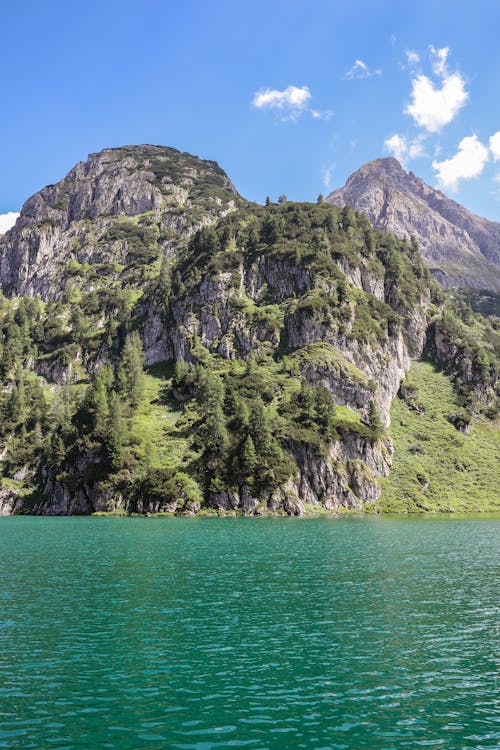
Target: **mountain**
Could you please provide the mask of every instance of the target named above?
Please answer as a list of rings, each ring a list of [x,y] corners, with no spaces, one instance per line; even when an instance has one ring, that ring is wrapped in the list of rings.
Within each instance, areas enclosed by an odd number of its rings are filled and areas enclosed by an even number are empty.
[[[78,164],[57,184],[47,186],[27,200],[14,227],[0,238],[0,276],[5,293],[19,295],[28,294],[55,299],[60,298],[64,290],[61,280],[73,276],[79,276],[79,287],[95,287],[95,275],[119,278],[125,268],[128,274],[147,259],[154,260],[160,253],[175,254],[179,241],[188,237],[199,227],[223,215],[238,202],[238,195],[226,174],[217,164],[168,147],[142,145],[108,149],[90,155],[87,161]],[[86,268],[90,274],[86,282],[81,278]],[[141,257],[136,256],[134,248],[138,248]]]
[[[393,463],[394,447],[389,431],[391,405],[398,392],[412,410],[424,409],[407,377],[412,361],[425,354],[440,365],[454,390],[448,424],[465,434],[475,421],[496,416],[498,333],[493,323],[473,312],[465,299],[445,300],[414,244],[372,227],[364,215],[324,203],[288,203],[259,206],[241,198],[219,165],[164,147],[143,145],[106,150],[77,165],[58,185],[48,186],[27,201],[15,226],[0,241],[0,472],[0,513],[64,514],[100,512],[299,514],[308,510],[358,510],[376,502]],[[433,490],[432,482],[417,495],[420,505]]]
[[[406,172],[395,158],[390,157],[373,161],[363,166],[349,177],[344,187],[335,190],[325,199],[329,204],[340,206],[347,205],[352,209],[364,212],[374,227],[392,232],[402,238],[416,238],[424,258],[434,277],[446,288],[466,286],[500,292],[500,224],[475,215],[439,191],[429,186],[411,172]]]

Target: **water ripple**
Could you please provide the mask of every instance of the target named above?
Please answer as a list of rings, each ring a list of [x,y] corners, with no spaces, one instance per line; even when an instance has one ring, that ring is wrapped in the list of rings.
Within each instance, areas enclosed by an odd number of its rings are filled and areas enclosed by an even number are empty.
[[[218,748],[346,750],[392,750],[423,748],[485,750],[500,746],[498,699],[498,621],[499,520],[298,519],[12,519],[0,519],[0,748],[45,750],[181,748],[185,750],[214,750]]]

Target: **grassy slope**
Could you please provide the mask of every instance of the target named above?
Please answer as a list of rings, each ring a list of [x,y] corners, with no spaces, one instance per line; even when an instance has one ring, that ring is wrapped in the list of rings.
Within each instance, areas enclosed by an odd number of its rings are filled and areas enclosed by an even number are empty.
[[[415,362],[410,372],[411,379],[418,387],[418,402],[425,407],[425,413],[421,414],[411,410],[406,403],[397,398],[392,406],[390,433],[396,449],[390,478],[382,480],[383,496],[370,508],[381,512],[458,511],[500,510],[500,424],[477,420],[468,436],[460,433],[447,421],[446,416],[457,409],[452,383],[446,375],[427,362]],[[134,432],[143,446],[150,442],[152,466],[187,466],[198,457],[189,446],[188,431],[180,405],[171,398],[171,367],[159,366],[149,371],[146,377],[146,391],[143,405],[134,419]],[[337,417],[359,422],[359,416],[347,408],[337,407]]]
[[[183,466],[196,458],[196,454],[191,450],[184,425],[180,421],[183,415],[182,408],[171,395],[172,372],[173,368],[168,365],[159,365],[150,369],[145,376],[145,388],[143,404],[134,416],[132,428],[133,433],[139,445],[139,449],[142,454],[146,450],[151,450],[150,460],[152,468]]]
[[[418,402],[426,408],[422,415],[412,410],[397,397],[392,407],[390,432],[395,448],[393,467],[390,477],[383,481],[383,495],[374,505],[381,512],[412,512],[425,510],[448,511],[500,510],[500,424],[482,421],[475,422],[468,436],[458,432],[445,417],[456,409],[453,387],[448,377],[427,362],[415,362],[410,372],[411,379],[418,387]]]

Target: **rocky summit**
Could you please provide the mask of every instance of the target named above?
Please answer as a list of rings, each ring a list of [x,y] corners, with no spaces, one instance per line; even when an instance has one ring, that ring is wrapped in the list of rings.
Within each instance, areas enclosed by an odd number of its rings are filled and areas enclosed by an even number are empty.
[[[449,406],[440,416],[445,436],[439,445],[470,443],[466,461],[475,459],[474,424],[485,425],[483,447],[497,431],[498,319],[474,312],[467,297],[446,295],[430,275],[416,242],[373,227],[364,212],[326,202],[253,204],[240,196],[218,164],[165,147],[142,145],[106,150],[77,165],[60,183],[46,187],[27,201],[15,226],[0,239],[0,470],[0,513],[70,514],[75,513],[288,513],[375,509],[399,446],[391,438],[390,412],[397,393],[414,415],[429,409],[416,381],[408,376],[413,361],[424,356],[446,381],[439,380]],[[417,461],[427,449],[418,442],[404,448],[406,509],[433,507],[434,484]],[[402,180],[411,179],[393,159],[381,163]],[[463,472],[459,452],[449,459],[450,471]],[[489,489],[482,485],[476,504],[488,505]],[[390,507],[397,507],[402,492],[390,494]],[[417,428],[416,441],[429,439]]]
[[[64,288],[64,280],[79,268],[88,266],[93,271],[112,273],[111,266],[129,268],[137,264],[132,248],[141,246],[151,260],[160,250],[168,255],[175,251],[179,238],[189,236],[196,228],[221,216],[236,204],[238,196],[229,179],[217,164],[167,147],[142,145],[110,149],[90,155],[87,161],[77,164],[62,181],[44,188],[27,200],[13,229],[0,238],[0,276],[6,293],[40,295],[43,299],[60,297]],[[92,274],[88,285],[93,285]]]
[[[500,292],[500,224],[475,215],[439,191],[431,187],[411,172],[406,172],[395,158],[389,157],[369,162],[349,177],[344,187],[335,190],[325,199],[333,205],[346,206],[366,214],[373,226],[393,233],[402,238],[415,238],[419,245],[423,256],[433,275],[444,288],[469,287]]]

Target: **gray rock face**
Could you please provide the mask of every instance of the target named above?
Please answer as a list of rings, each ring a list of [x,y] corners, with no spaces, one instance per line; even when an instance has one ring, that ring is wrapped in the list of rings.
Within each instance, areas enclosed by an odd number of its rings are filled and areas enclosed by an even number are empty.
[[[487,408],[494,403],[498,393],[498,373],[496,369],[475,358],[469,349],[459,342],[452,341],[440,321],[436,321],[428,330],[427,341],[427,353],[436,361],[447,370],[452,373],[457,386],[468,393],[469,407],[474,414]]]
[[[327,202],[339,206],[347,205],[352,209],[364,212],[375,227],[389,231],[402,238],[414,236],[431,271],[444,288],[465,286],[500,291],[500,224],[475,215],[439,191],[429,186],[411,172],[407,173],[395,158],[377,159],[365,165],[349,177],[344,187],[335,190],[326,198]]]
[[[195,291],[183,300],[175,300],[170,307],[172,316],[169,325],[164,325],[159,312],[153,304],[146,312],[143,336],[147,365],[167,360],[192,359],[191,348],[194,335],[211,352],[229,359],[236,357],[247,359],[251,353],[257,354],[270,348],[277,350],[280,344],[279,323],[261,316],[251,316],[239,303],[243,291],[244,298],[257,305],[264,289],[272,292],[273,302],[305,292],[314,286],[312,275],[291,260],[263,256],[246,268],[240,267],[237,271],[220,273],[215,277],[203,276]],[[402,381],[410,366],[412,358],[418,358],[422,353],[427,325],[426,312],[430,299],[426,296],[405,320],[403,328],[389,334],[385,340],[372,345],[361,342],[351,336],[352,320],[346,322],[346,332],[339,331],[338,321],[315,319],[306,311],[295,311],[292,305],[284,315],[283,322],[291,349],[298,350],[326,343],[335,354],[334,361],[329,361],[322,354],[304,363],[302,373],[310,382],[322,385],[332,393],[336,403],[356,409],[366,417],[369,400],[373,398],[385,424],[389,425],[389,409]],[[366,269],[353,269],[342,259],[342,269],[354,285],[365,291],[380,288],[380,281]]]
[[[0,516],[5,516],[14,515],[22,510],[23,506],[23,498],[18,495],[14,490],[0,489]]]
[[[201,226],[217,219],[233,207],[238,196],[229,179],[217,164],[167,147],[143,145],[109,149],[90,155],[87,161],[79,163],[58,184],[45,187],[27,200],[14,227],[0,238],[0,279],[5,295],[37,294],[46,299],[59,299],[71,272],[69,264],[90,265],[117,264],[128,265],[132,243],[139,241],[157,246],[159,251],[170,255]]]
[[[248,359],[251,354],[280,356],[280,349],[287,352],[291,363],[310,383],[323,386],[330,392],[336,405],[353,409],[362,427],[374,405],[382,422],[388,425],[390,405],[413,359],[422,353],[428,321],[429,289],[423,286],[410,307],[399,309],[391,282],[387,280],[383,264],[361,253],[358,259],[340,252],[330,257],[336,266],[323,275],[299,254],[276,252],[252,253],[244,243],[225,250],[221,266],[203,261],[182,272],[185,254],[181,255],[178,274],[184,288],[167,298],[154,285],[141,297],[141,284],[148,276],[124,276],[134,265],[133,252],[143,253],[142,266],[154,265],[156,275],[161,257],[176,256],[199,227],[213,223],[242,201],[223,171],[216,164],[164,147],[140,146],[106,150],[77,165],[59,184],[45,188],[27,201],[16,226],[0,239],[0,276],[6,295],[37,294],[46,299],[59,299],[73,274],[78,273],[78,289],[85,294],[109,279],[137,295],[133,314],[142,335],[147,365],[176,360],[198,361],[207,353],[227,359]],[[332,511],[344,507],[358,509],[380,495],[378,480],[388,474],[393,449],[388,438],[377,439],[366,430],[350,431],[345,423],[321,455],[291,436],[284,447],[298,468],[284,485],[255,497],[243,486],[230,487],[207,500],[219,510],[259,514],[266,511],[301,514],[305,505],[320,505]],[[44,473],[44,499],[32,511],[47,516],[123,509],[138,512],[177,512],[177,503],[147,502],[129,507],[126,492],[87,476],[87,467],[99,465],[100,456],[89,449],[69,458],[63,474]],[[104,339],[96,351],[77,350],[72,366],[91,375],[111,354]],[[61,386],[73,380],[66,361],[44,357],[36,367],[39,374]],[[344,302],[338,297],[332,307],[312,304],[316,298],[325,299],[336,290],[339,278],[350,291]],[[0,496],[0,512],[13,513],[21,507],[12,491]],[[392,314],[381,318],[375,334],[369,325],[378,302]],[[388,160],[387,168],[410,179],[395,160]],[[367,313],[365,323],[356,329],[359,311]],[[193,503],[182,512],[196,513],[199,508]]]
[[[326,456],[320,457],[313,451],[299,444],[292,445],[290,451],[297,463],[299,470],[296,476],[289,479],[284,486],[274,491],[269,490],[258,497],[252,497],[245,487],[229,492],[221,492],[211,498],[211,505],[218,510],[226,512],[239,511],[247,515],[258,515],[275,512],[300,516],[309,507],[322,507],[333,513],[342,509],[362,510],[364,504],[378,498],[380,494],[377,478],[388,476],[392,458],[392,446],[389,440],[380,440],[375,443],[352,435],[344,435],[341,440],[333,441]]]
[[[151,365],[167,359],[197,361],[192,347],[202,345],[208,351],[228,359],[243,358],[279,348],[283,331],[298,363],[301,373],[309,382],[325,387],[332,395],[335,404],[349,407],[367,419],[370,401],[374,402],[382,421],[388,426],[390,406],[410,366],[412,358],[421,356],[428,322],[426,315],[430,299],[427,291],[411,311],[404,314],[402,324],[376,342],[360,341],[352,333],[354,313],[341,324],[340,320],[312,314],[310,310],[301,308],[292,301],[314,288],[317,283],[311,270],[290,258],[268,254],[242,264],[237,268],[212,274],[204,270],[199,281],[186,297],[171,302],[169,320],[164,324],[154,303],[145,311],[143,335],[147,362]],[[393,447],[388,439],[377,441],[347,433],[331,444],[328,456],[321,457],[300,445],[291,444],[288,448],[299,469],[299,473],[278,491],[251,497],[242,487],[222,492],[210,498],[211,506],[225,512],[240,511],[250,515],[276,511],[296,515],[303,512],[304,505],[319,505],[333,511],[343,507],[360,509],[364,503],[375,500],[380,494],[378,480],[389,473]],[[339,268],[353,286],[387,303],[392,291],[369,265],[351,266],[343,256],[339,261]],[[270,295],[274,304],[289,300],[279,321],[266,314],[266,304],[262,305],[264,293]]]

